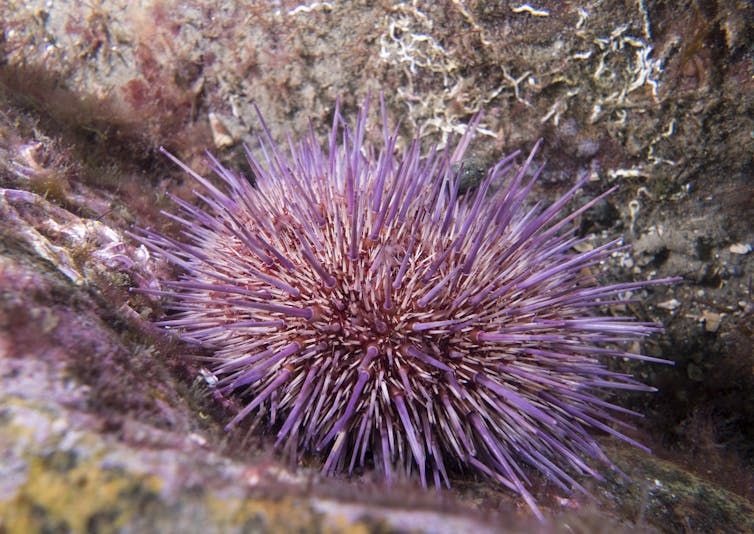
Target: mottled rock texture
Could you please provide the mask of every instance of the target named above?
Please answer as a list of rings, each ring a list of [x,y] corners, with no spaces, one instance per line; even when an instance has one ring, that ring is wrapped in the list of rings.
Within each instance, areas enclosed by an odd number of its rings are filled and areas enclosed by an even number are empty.
[[[582,220],[582,231],[635,243],[635,248],[603,268],[606,281],[682,275],[687,281],[636,305],[631,314],[666,323],[667,336],[649,341],[643,352],[677,361],[674,367],[640,365],[626,368],[662,392],[622,400],[647,414],[636,437],[656,449],[655,458],[617,447],[614,455],[633,481],[611,476],[605,485],[593,488],[599,504],[573,500],[542,483],[538,496],[553,517],[549,530],[735,532],[752,530],[754,424],[754,309],[751,280],[754,275],[754,161],[754,59],[751,3],[735,1],[560,1],[333,2],[11,1],[0,4],[0,520],[0,532],[61,531],[188,532],[237,531],[530,530],[525,508],[508,494],[472,478],[460,478],[452,495],[425,494],[411,486],[385,491],[367,476],[359,480],[320,480],[317,462],[292,467],[276,456],[263,432],[226,434],[221,428],[237,407],[214,399],[196,365],[181,357],[188,351],[147,324],[161,313],[158,302],[127,292],[167,272],[124,234],[134,223],[175,231],[158,212],[167,206],[165,192],[190,200],[192,185],[155,151],[162,144],[200,170],[203,150],[208,147],[228,166],[248,174],[241,145],[259,135],[251,102],[258,104],[279,142],[287,131],[304,131],[311,116],[318,134],[325,136],[336,96],[343,96],[344,114],[352,113],[368,91],[384,91],[392,123],[400,119],[404,139],[417,131],[437,142],[462,129],[474,112],[485,109],[481,132],[473,146],[474,165],[483,168],[501,155],[543,139],[542,157],[549,161],[538,194],[550,200],[586,171],[594,177],[584,198],[620,183],[620,191]]]

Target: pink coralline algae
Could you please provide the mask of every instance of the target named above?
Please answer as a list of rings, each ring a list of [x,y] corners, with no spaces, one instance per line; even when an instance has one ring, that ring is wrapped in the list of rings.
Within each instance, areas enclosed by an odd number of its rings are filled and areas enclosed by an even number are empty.
[[[212,350],[209,364],[221,395],[239,398],[242,407],[226,427],[230,429],[252,416],[263,416],[275,434],[276,444],[295,457],[321,454],[327,475],[373,468],[389,482],[398,475],[413,475],[424,485],[449,486],[450,472],[476,471],[520,495],[538,517],[543,517],[531,492],[531,475],[539,473],[566,491],[585,491],[576,478],[586,475],[601,479],[596,464],[612,465],[592,434],[605,432],[644,449],[617,428],[628,426],[618,415],[639,415],[605,399],[610,390],[653,391],[628,375],[608,370],[605,359],[624,358],[668,363],[659,359],[627,352],[627,345],[661,329],[661,325],[596,312],[627,300],[629,293],[669,279],[600,285],[591,272],[622,245],[618,239],[590,249],[575,234],[574,221],[609,192],[565,216],[560,214],[587,180],[583,178],[550,206],[525,203],[542,169],[531,164],[534,152],[519,166],[516,152],[494,165],[475,191],[459,194],[461,162],[478,119],[455,144],[422,152],[418,138],[399,151],[397,129],[390,131],[382,105],[382,146],[366,142],[367,102],[350,130],[337,108],[327,148],[321,149],[312,129],[297,143],[290,138],[286,149],[275,144],[262,118],[261,157],[247,156],[256,179],[254,184],[207,156],[220,187],[168,155],[199,183],[202,208],[175,198],[181,215],[167,215],[182,227],[180,240],[146,229],[138,238],[157,255],[185,271],[179,279],[163,281],[160,290],[145,290],[162,297],[169,315],[158,323],[186,341]]]

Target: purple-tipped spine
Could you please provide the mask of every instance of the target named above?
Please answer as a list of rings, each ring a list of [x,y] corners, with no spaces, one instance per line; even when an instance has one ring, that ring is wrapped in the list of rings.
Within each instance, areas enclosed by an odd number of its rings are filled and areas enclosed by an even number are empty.
[[[145,229],[138,238],[152,250],[185,271],[179,281],[167,281],[151,293],[163,297],[172,314],[159,323],[188,341],[212,348],[211,363],[223,394],[237,394],[245,405],[226,427],[230,429],[258,411],[270,413],[279,445],[300,455],[322,453],[325,473],[352,472],[355,467],[380,469],[389,484],[398,473],[418,472],[421,484],[449,485],[447,468],[464,468],[481,473],[519,494],[539,518],[543,517],[531,492],[527,472],[540,472],[561,487],[585,491],[573,477],[600,475],[583,457],[612,466],[591,432],[606,432],[636,446],[642,446],[613,427],[622,424],[614,414],[638,415],[602,399],[601,390],[652,390],[626,375],[607,370],[605,359],[624,358],[669,363],[660,359],[627,352],[624,346],[661,330],[662,325],[599,315],[600,308],[631,300],[625,295],[668,280],[601,285],[583,271],[603,262],[622,245],[616,240],[584,252],[574,252],[574,220],[605,195],[570,214],[560,213],[585,183],[582,179],[551,206],[523,207],[542,168],[529,179],[534,152],[516,169],[513,154],[493,167],[474,193],[459,195],[460,163],[479,120],[478,116],[453,148],[432,148],[422,155],[418,138],[397,155],[397,129],[389,130],[382,104],[381,147],[368,144],[367,105],[360,110],[354,129],[347,129],[337,106],[328,146],[320,149],[312,127],[297,145],[289,137],[289,158],[276,145],[262,120],[261,161],[246,150],[256,181],[254,186],[209,156],[209,164],[223,184],[217,187],[168,153],[168,157],[196,180],[205,209],[177,200],[179,215],[170,217],[183,227],[183,242]]]

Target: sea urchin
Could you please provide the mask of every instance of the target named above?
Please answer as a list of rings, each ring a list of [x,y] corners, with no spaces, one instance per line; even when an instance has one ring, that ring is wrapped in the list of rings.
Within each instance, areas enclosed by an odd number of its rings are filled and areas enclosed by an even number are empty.
[[[462,160],[476,121],[451,149],[434,147],[422,155],[418,138],[403,150],[396,149],[397,129],[390,132],[382,106],[382,146],[375,148],[365,141],[368,104],[364,104],[351,131],[336,108],[327,150],[320,148],[312,128],[297,145],[290,138],[287,154],[275,144],[262,118],[261,159],[247,153],[256,184],[228,170],[208,155],[209,165],[223,183],[220,188],[168,155],[200,184],[202,208],[175,198],[182,215],[168,215],[182,227],[182,241],[144,229],[139,239],[160,256],[186,271],[179,280],[162,282],[161,290],[146,290],[164,298],[171,315],[158,324],[178,333],[181,339],[213,350],[210,362],[220,393],[234,395],[246,404],[228,424],[229,429],[253,414],[267,417],[280,445],[298,458],[305,453],[322,453],[325,473],[349,472],[371,464],[389,482],[394,474],[417,472],[422,484],[449,485],[448,468],[470,468],[515,491],[542,517],[528,488],[532,467],[563,488],[583,489],[573,477],[586,474],[600,478],[589,458],[611,465],[590,432],[605,432],[642,447],[613,427],[624,425],[614,414],[636,414],[605,400],[605,389],[652,390],[627,375],[607,370],[603,359],[613,356],[664,362],[620,348],[661,328],[658,324],[595,314],[597,309],[625,301],[625,293],[667,280],[599,285],[589,271],[622,246],[618,240],[578,253],[573,221],[602,197],[563,217],[560,213],[583,185],[583,178],[550,207],[524,204],[542,168],[534,170],[531,157],[517,167],[515,152],[495,165],[474,192],[459,193]]]

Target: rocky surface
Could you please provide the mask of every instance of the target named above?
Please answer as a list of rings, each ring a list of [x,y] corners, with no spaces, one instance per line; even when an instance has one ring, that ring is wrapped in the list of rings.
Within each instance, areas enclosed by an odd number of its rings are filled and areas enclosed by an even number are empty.
[[[754,420],[754,300],[753,64],[752,5],[736,1],[622,2],[613,0],[576,2],[307,2],[46,2],[4,2],[0,8],[0,445],[0,532],[58,531],[248,531],[511,530],[532,528],[520,502],[480,481],[459,479],[452,494],[426,495],[409,484],[386,495],[370,478],[320,481],[316,464],[291,467],[271,452],[264,435],[226,435],[221,429],[234,407],[214,399],[196,367],[181,357],[185,351],[147,323],[159,314],[159,303],[127,291],[149,283],[165,269],[126,235],[132,223],[171,230],[158,210],[168,207],[166,191],[191,200],[191,185],[155,151],[162,144],[200,169],[207,146],[231,167],[246,173],[241,143],[253,143],[260,128],[252,104],[259,106],[276,138],[306,128],[310,116],[318,133],[325,134],[335,98],[341,96],[346,115],[370,92],[384,91],[389,117],[409,136],[421,126],[424,137],[440,142],[461,130],[475,111],[486,111],[472,156],[481,169],[504,153],[544,140],[539,159],[549,161],[538,194],[551,199],[583,171],[592,175],[584,200],[618,183],[620,190],[582,220],[582,232],[601,240],[621,236],[634,247],[605,270],[605,280],[683,275],[684,283],[640,295],[633,314],[666,323],[667,335],[650,340],[643,351],[676,361],[673,367],[642,365],[630,369],[661,392],[624,400],[647,414],[638,437],[654,447],[658,459],[617,448],[615,455],[633,480],[614,479],[595,490],[600,507],[541,488],[541,499],[554,518],[546,529],[580,531],[630,529],[701,532],[739,532],[752,515]]]

